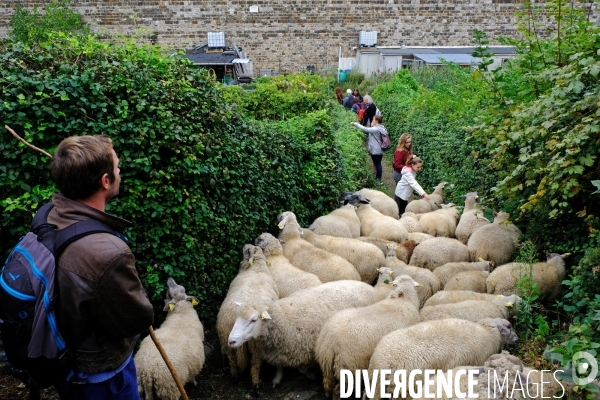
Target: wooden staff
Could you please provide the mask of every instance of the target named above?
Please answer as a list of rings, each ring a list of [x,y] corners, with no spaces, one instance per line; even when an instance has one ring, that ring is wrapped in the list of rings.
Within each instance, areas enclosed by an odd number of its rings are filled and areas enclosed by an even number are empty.
[[[153,341],[166,364],[174,379],[184,400],[189,400],[189,399],[175,369],[169,359],[164,349],[155,334],[154,330],[151,325],[149,328],[150,335]]]
[[[189,400],[184,388],[177,374],[164,349],[155,334],[154,330],[151,325],[149,328],[150,335],[152,339],[173,377],[175,381],[184,400]],[[30,144],[22,138],[13,130],[9,126],[5,125],[5,128],[17,139],[28,147],[43,154],[52,160],[52,155],[41,149],[37,147]]]

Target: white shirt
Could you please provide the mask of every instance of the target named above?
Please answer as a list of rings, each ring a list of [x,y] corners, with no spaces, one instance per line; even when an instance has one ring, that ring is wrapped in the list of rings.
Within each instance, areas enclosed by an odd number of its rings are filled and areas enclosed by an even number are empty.
[[[423,189],[418,183],[415,178],[416,172],[409,167],[403,167],[402,172],[402,178],[398,183],[395,190],[395,195],[403,200],[408,201],[414,190],[421,196],[426,192]]]

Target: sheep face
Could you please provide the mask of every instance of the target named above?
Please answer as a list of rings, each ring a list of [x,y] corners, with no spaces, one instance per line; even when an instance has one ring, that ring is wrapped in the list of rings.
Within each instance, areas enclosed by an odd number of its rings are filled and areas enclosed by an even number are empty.
[[[509,321],[501,318],[495,318],[494,321],[501,335],[502,343],[505,344],[512,344],[518,342],[518,337],[516,333],[513,329]]]
[[[238,348],[248,341],[259,336],[262,330],[263,322],[266,320],[270,320],[271,318],[267,311],[260,311],[250,306],[242,306],[238,311],[236,320],[228,339],[228,345],[232,348]]]
[[[266,258],[263,253],[261,248],[254,246],[250,244],[246,244],[243,249],[244,257],[243,261],[240,264],[240,269],[243,270],[249,269],[255,262],[266,262]]]
[[[172,277],[169,277],[167,281],[168,288],[165,301],[165,305],[162,311],[173,311],[177,303],[181,301],[187,301],[191,302],[193,306],[199,304],[199,300],[195,297],[186,295],[185,290],[183,286],[177,284]]]

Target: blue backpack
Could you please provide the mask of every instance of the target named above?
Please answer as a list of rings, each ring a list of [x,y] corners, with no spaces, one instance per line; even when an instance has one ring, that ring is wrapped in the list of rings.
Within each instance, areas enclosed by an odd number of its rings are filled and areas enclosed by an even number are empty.
[[[21,238],[9,255],[0,275],[0,336],[4,344],[6,355],[12,375],[20,379],[30,387],[30,398],[39,398],[39,389],[49,387],[65,376],[68,371],[72,357],[57,327],[56,315],[58,295],[58,286],[56,282],[56,262],[67,246],[82,237],[96,233],[108,233],[122,237],[119,233],[102,222],[95,220],[82,220],[59,231],[56,225],[48,224],[47,217],[54,204],[48,203],[40,208],[33,219],[30,232]]]

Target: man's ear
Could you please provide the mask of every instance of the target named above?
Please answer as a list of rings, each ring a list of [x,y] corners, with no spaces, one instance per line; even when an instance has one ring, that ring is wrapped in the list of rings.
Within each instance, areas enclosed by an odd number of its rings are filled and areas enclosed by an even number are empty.
[[[100,179],[101,182],[100,183],[101,187],[105,189],[108,189],[110,184],[111,183],[109,178],[108,173],[105,173]]]

